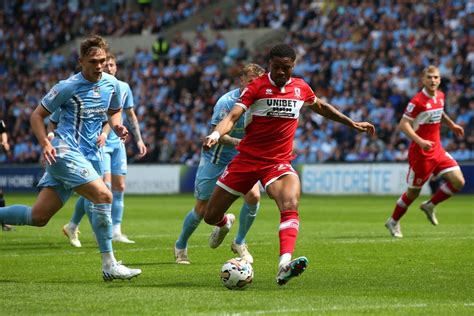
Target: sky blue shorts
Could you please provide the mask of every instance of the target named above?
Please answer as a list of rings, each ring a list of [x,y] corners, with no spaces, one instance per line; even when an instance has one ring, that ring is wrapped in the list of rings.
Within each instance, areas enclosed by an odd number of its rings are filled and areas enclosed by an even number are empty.
[[[51,165],[46,165],[46,170],[43,176],[40,180],[37,186],[41,188],[44,187],[53,187],[60,197],[63,204],[68,200],[72,193],[74,188],[93,181],[102,177],[102,161],[90,161],[85,158],[83,154],[76,149],[72,149],[63,141],[56,137],[52,142],[57,151],[56,162]]]
[[[224,171],[227,166],[221,164],[217,165],[212,163],[205,158],[201,157],[200,163],[197,170],[195,181],[195,188],[194,195],[197,199],[202,200],[209,200],[212,193],[216,184],[217,180]]]
[[[118,148],[114,147],[104,146],[104,154],[103,167],[104,173],[110,173],[114,175],[127,175],[127,159],[125,146],[121,141]]]

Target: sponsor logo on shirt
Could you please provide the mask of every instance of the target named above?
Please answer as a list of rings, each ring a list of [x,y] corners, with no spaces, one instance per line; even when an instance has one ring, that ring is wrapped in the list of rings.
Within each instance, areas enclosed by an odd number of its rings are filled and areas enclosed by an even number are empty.
[[[54,98],[54,97],[58,95],[58,91],[54,88],[52,88],[48,93],[45,98],[48,100],[53,100]]]

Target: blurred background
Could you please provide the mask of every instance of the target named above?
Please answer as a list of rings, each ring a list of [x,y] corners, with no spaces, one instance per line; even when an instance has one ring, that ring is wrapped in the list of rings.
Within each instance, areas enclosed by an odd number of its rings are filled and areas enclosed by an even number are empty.
[[[105,1],[52,0],[18,1],[0,0],[0,118],[6,122],[11,152],[0,151],[0,163],[4,166],[13,164],[38,163],[41,150],[29,126],[29,115],[54,83],[78,71],[78,45],[85,36],[97,34],[105,37],[118,61],[118,78],[129,83],[134,94],[135,108],[148,154],[139,160],[133,138],[127,139],[128,163],[178,164],[192,167],[198,164],[202,139],[208,132],[213,105],[221,95],[238,86],[239,71],[246,62],[256,62],[268,69],[266,55],[270,47],[279,42],[289,43],[297,50],[298,59],[293,75],[305,79],[313,88],[318,96],[325,99],[355,120],[373,121],[377,129],[377,136],[356,134],[340,124],[335,124],[307,111],[303,111],[295,139],[296,164],[323,164],[331,162],[406,162],[409,140],[395,128],[408,101],[420,88],[420,76],[423,68],[431,64],[438,66],[442,76],[441,90],[446,94],[446,111],[453,120],[465,128],[465,137],[457,137],[445,128],[442,132],[443,146],[461,163],[474,160],[474,2],[469,0],[423,1],[316,1],[277,0],[243,1],[190,0],[182,1],[113,0]]]

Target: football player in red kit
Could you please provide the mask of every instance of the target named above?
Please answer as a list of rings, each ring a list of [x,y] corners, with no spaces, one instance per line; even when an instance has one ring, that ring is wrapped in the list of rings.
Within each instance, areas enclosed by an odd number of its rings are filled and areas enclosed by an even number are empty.
[[[280,224],[279,229],[280,251],[279,267],[276,280],[279,285],[285,284],[292,278],[302,273],[307,265],[307,257],[292,259],[299,227],[298,205],[300,196],[300,179],[291,165],[294,134],[297,128],[300,110],[304,106],[309,106],[311,110],[327,118],[344,124],[361,132],[375,133],[374,125],[366,122],[355,122],[324,101],[318,98],[306,82],[299,78],[291,77],[296,57],[294,49],[286,44],[275,45],[269,52],[269,72],[251,82],[242,92],[240,98],[231,111],[216,127],[214,131],[204,140],[203,149],[208,149],[217,143],[221,136],[230,132],[239,118],[247,111],[246,135],[237,147],[238,153],[220,177],[209,201],[204,218],[207,224],[216,225],[211,237],[213,244],[221,243],[228,231],[226,212],[238,196],[245,195],[259,180],[270,197],[275,200],[280,212]]]
[[[424,88],[414,96],[408,104],[399,125],[400,130],[411,139],[408,158],[409,168],[407,179],[408,189],[398,200],[392,215],[387,221],[385,225],[393,237],[403,237],[400,227],[399,221],[410,205],[418,196],[424,183],[433,175],[437,177],[443,176],[444,182],[431,197],[428,201],[421,204],[420,208],[426,215],[429,221],[434,225],[438,224],[434,209],[436,205],[450,197],[463,188],[465,180],[458,164],[442,147],[440,140],[440,130],[441,122],[446,123],[451,130],[458,136],[464,136],[463,128],[451,120],[444,111],[444,93],[438,90],[441,81],[439,69],[434,66],[430,66],[423,70],[422,80]]]

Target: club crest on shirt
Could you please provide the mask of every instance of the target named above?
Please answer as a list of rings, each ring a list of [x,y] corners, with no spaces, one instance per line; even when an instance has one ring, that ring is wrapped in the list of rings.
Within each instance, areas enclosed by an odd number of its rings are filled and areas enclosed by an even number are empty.
[[[296,98],[301,99],[301,89],[297,87],[294,89],[295,96]]]
[[[88,169],[86,168],[84,168],[80,170],[80,175],[84,178],[86,178],[90,176],[90,173]]]
[[[273,94],[272,89],[268,89],[270,88],[266,89],[265,94],[268,95],[272,95]]]
[[[427,103],[426,106],[427,109],[431,109],[432,107],[430,103]]]
[[[93,96],[96,97],[100,97],[100,88],[96,86],[96,87],[93,88]]]

